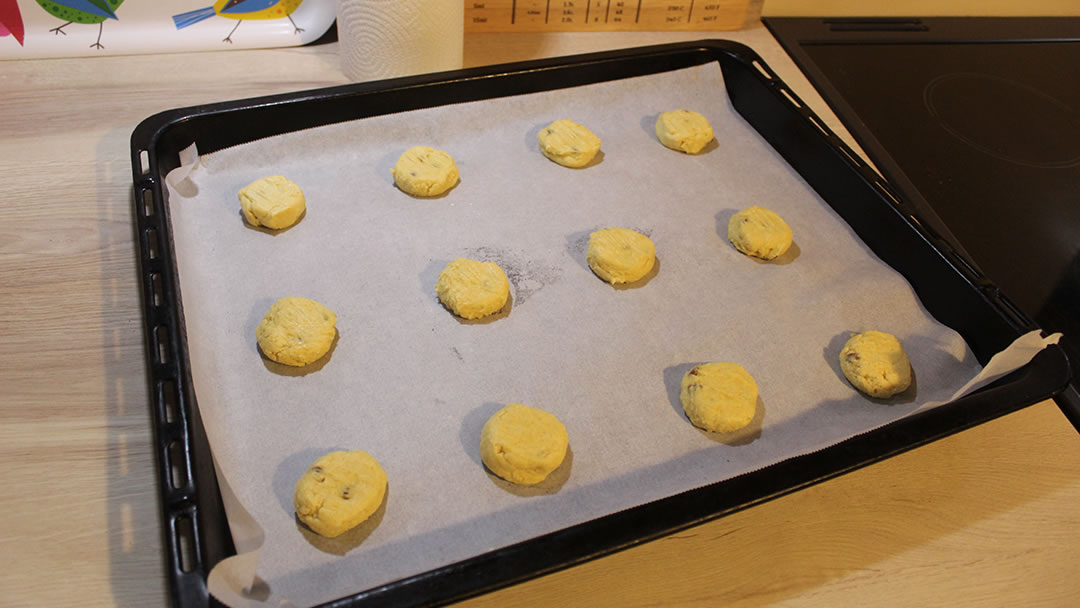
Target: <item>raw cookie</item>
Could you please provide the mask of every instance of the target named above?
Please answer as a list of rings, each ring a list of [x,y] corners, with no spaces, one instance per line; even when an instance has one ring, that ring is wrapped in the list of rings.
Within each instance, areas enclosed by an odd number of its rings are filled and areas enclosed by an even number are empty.
[[[477,319],[497,312],[505,306],[509,296],[509,283],[505,273],[495,262],[484,262],[463,258],[458,258],[449,263],[440,274],[436,286],[436,292],[441,302],[456,315],[466,319]]]
[[[665,146],[671,149],[691,154],[697,154],[715,137],[712,127],[704,116],[694,111],[680,109],[660,114],[656,121],[654,130],[660,142]]]
[[[511,403],[492,415],[481,429],[481,457],[485,465],[499,477],[520,485],[535,485],[542,481],[564,461],[568,446],[568,436],[565,426],[553,415],[543,410],[515,403]]]
[[[898,339],[891,334],[874,330],[852,335],[841,350],[839,357],[842,372],[852,385],[860,391],[874,398],[888,398],[907,389],[911,385],[912,373],[910,363]]]
[[[590,268],[602,279],[610,284],[634,282],[642,278],[651,271],[655,263],[655,246],[648,237],[630,229],[612,227],[595,231],[590,234],[586,256]]]
[[[758,397],[758,388],[752,376],[740,365],[728,362],[714,363],[697,365],[686,373],[682,379],[680,397],[684,411],[694,425],[712,432],[731,432],[747,426],[755,416]]]
[[[458,182],[459,174],[453,158],[446,152],[425,146],[416,146],[407,150],[400,156],[392,170],[394,181],[398,188],[411,195],[421,197],[437,196],[447,191]]]
[[[285,297],[276,301],[270,308],[256,329],[256,335],[259,347],[265,356],[276,362],[293,366],[302,366],[316,361],[328,352],[336,335],[336,315],[330,309],[311,299],[300,297]]]
[[[331,452],[317,459],[305,472],[296,483],[293,500],[297,517],[312,530],[325,537],[336,537],[368,519],[382,504],[387,488],[387,475],[376,459],[363,450]]]
[[[791,229],[778,214],[768,209],[756,206],[734,213],[728,224],[728,238],[737,249],[745,254],[766,260],[771,260],[784,254],[791,247],[793,234]]]
[[[275,230],[286,228],[294,224],[304,212],[306,207],[305,197],[298,185],[280,174],[257,179],[239,191],[238,196],[243,214],[248,223],[254,226],[261,226]]]
[[[564,119],[553,122],[538,133],[538,141],[541,152],[549,159],[561,165],[572,168],[580,168],[591,162],[599,151],[601,146],[601,140],[587,128],[568,119]]]

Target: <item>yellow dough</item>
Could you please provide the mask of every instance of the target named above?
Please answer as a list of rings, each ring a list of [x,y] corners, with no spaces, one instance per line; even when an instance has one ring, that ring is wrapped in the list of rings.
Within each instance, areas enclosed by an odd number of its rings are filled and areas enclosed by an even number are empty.
[[[451,156],[446,152],[425,146],[415,146],[405,151],[399,158],[392,170],[395,183],[399,189],[413,196],[424,197],[436,196],[447,191],[458,182],[459,176],[456,164]]]
[[[578,168],[583,167],[593,160],[601,148],[601,139],[585,127],[568,119],[564,119],[553,122],[538,133],[538,141],[541,152],[549,159],[561,165],[572,168]]]
[[[714,132],[707,119],[702,115],[693,111],[680,109],[660,114],[655,124],[655,132],[660,142],[665,146],[671,149],[691,154],[698,154],[714,137]]]
[[[758,397],[758,388],[752,376],[741,366],[735,363],[723,362],[697,365],[686,373],[682,379],[680,398],[684,411],[694,425],[711,432],[732,432],[747,426],[755,416]]]
[[[495,262],[484,262],[463,258],[458,258],[449,263],[440,274],[436,286],[436,292],[441,302],[456,315],[466,319],[477,319],[497,312],[504,307],[509,297],[509,283],[505,273]]]
[[[481,456],[485,465],[499,477],[520,485],[535,485],[542,481],[563,462],[567,452],[569,441],[565,426],[553,415],[543,410],[512,402],[492,415],[481,429]]]
[[[744,254],[770,261],[783,254],[791,247],[793,236],[792,230],[780,216],[771,210],[756,205],[733,214],[729,222],[728,231],[728,238],[735,247]]]
[[[286,228],[294,224],[304,212],[306,208],[305,196],[297,184],[281,175],[274,175],[256,180],[239,191],[238,196],[243,214],[248,223],[254,226],[261,226],[276,230]]]
[[[276,362],[293,366],[303,366],[318,360],[329,351],[336,334],[336,315],[330,309],[311,299],[300,297],[285,297],[276,301],[270,308],[256,329],[256,335],[259,347],[265,356]]]
[[[858,334],[854,334],[842,348],[839,358],[842,372],[852,385],[861,392],[876,398],[888,398],[907,389],[911,385],[912,373],[910,363],[898,339],[893,335],[879,331],[871,330]]]
[[[655,263],[655,246],[649,238],[635,231],[623,228],[613,227],[599,230],[590,234],[586,256],[590,268],[602,279],[611,284],[634,282],[642,278],[651,271]]]
[[[336,537],[365,521],[379,508],[385,496],[387,484],[387,475],[376,459],[363,450],[331,452],[317,459],[305,472],[296,483],[293,500],[295,510],[299,519],[313,531],[325,537]]]

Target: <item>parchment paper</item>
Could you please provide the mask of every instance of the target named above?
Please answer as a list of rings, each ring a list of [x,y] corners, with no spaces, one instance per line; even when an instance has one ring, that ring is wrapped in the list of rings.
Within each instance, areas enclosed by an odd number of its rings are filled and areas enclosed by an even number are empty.
[[[233,604],[290,601],[299,606],[322,602],[821,448],[950,398],[981,369],[960,336],[929,317],[904,278],[876,258],[849,228],[729,106],[718,65],[709,65],[654,76],[385,116],[276,137],[205,156],[171,176],[170,207],[195,387],[241,554],[217,566],[209,581],[216,596]],[[380,460],[389,475],[388,498],[372,520],[337,540],[319,538],[296,521],[290,499],[296,479],[315,458],[332,449],[364,449]],[[572,440],[569,461],[538,488],[522,489],[490,476],[479,461],[479,432],[488,416],[510,401],[544,408],[563,420]],[[738,361],[760,386],[759,415],[748,429],[730,436],[713,436],[690,425],[678,402],[679,381],[690,366],[707,361]],[[257,352],[254,329],[273,300],[288,294],[314,298],[337,312],[339,337],[328,358],[300,371],[271,363]],[[916,387],[886,402],[857,394],[838,370],[837,354],[850,333],[874,328],[899,336],[915,369]],[[512,307],[489,322],[462,322],[442,307],[433,291],[442,266],[458,256],[497,261],[512,279]],[[658,271],[633,288],[614,288],[591,274],[583,257],[589,231],[608,226],[630,227],[651,236],[658,251]],[[235,193],[244,185],[268,174],[284,174],[304,188],[309,208],[298,225],[276,234],[244,225]],[[755,204],[776,210],[795,230],[794,249],[775,263],[760,263],[735,251],[726,239],[727,220],[736,210]],[[419,143],[451,152],[459,166],[462,181],[444,197],[413,199],[394,188],[390,170],[402,151]],[[537,130],[562,117],[585,124],[604,140],[600,161],[579,171],[545,160],[536,145]],[[705,154],[690,156],[663,148],[652,132],[659,111],[692,108],[710,119],[718,138]],[[997,375],[1022,364],[1031,353],[998,366]]]

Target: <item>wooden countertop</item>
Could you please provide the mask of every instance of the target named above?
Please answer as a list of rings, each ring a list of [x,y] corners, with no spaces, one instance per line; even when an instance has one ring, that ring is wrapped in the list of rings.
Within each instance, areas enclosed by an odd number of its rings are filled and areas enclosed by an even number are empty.
[[[0,555],[0,606],[159,606],[167,602],[150,426],[133,232],[128,140],[136,123],[169,108],[345,83],[338,67],[336,42],[294,49],[0,62],[0,443]],[[466,602],[466,606],[655,606],[862,605],[1067,606],[1080,594],[1080,438],[1052,403],[1046,402],[848,475],[698,527],[623,552]],[[475,65],[707,37],[728,38],[749,44],[836,130],[839,124],[754,16],[741,31],[712,33],[476,34],[466,39],[466,64]]]

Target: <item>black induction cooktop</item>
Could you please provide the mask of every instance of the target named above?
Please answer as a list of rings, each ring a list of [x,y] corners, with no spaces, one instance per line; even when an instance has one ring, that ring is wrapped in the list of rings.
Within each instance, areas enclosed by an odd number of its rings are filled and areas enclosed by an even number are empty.
[[[763,21],[860,144],[879,170],[932,227],[966,255],[973,264],[1043,329],[1064,332],[1063,342],[1076,378],[1080,378],[1080,18],[814,18],[766,17]],[[1080,395],[1073,386],[1058,402],[1080,429]]]

